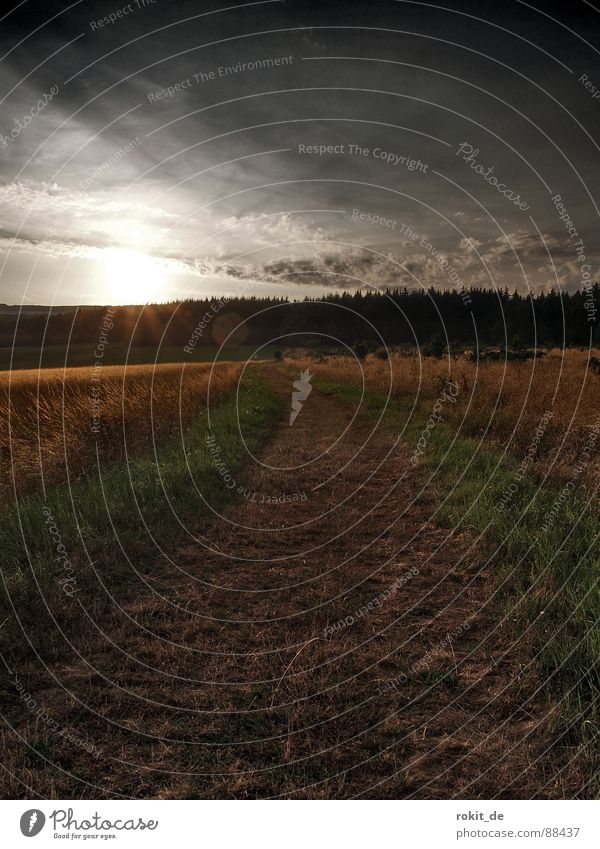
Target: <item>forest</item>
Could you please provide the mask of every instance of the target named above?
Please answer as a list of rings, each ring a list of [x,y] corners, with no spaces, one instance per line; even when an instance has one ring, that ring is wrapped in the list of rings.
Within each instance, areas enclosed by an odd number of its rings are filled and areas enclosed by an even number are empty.
[[[440,339],[460,347],[510,346],[559,347],[587,346],[592,342],[595,325],[595,305],[600,297],[600,285],[596,282],[588,291],[562,292],[554,290],[526,295],[504,289],[426,290],[392,289],[335,294],[301,300],[249,297],[210,298],[158,304],[112,307],[110,313],[112,326],[107,336],[110,343],[137,346],[187,346],[190,341],[195,345],[274,344],[284,346],[310,345],[323,347],[352,346],[360,339],[374,346],[423,346]],[[0,328],[0,347],[64,345],[95,343],[106,330],[106,306],[83,306],[78,308],[54,307],[38,314],[4,315]]]

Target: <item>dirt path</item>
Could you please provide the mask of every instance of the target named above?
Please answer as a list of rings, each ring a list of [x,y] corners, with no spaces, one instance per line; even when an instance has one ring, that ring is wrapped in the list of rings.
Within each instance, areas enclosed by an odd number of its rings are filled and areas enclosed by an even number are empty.
[[[65,797],[115,795],[177,798],[282,796],[296,798],[418,798],[556,796],[571,793],[572,771],[553,771],[544,751],[553,737],[551,709],[540,699],[529,700],[537,684],[533,673],[522,674],[527,659],[500,623],[493,576],[481,568],[474,539],[450,534],[432,521],[438,497],[426,487],[426,471],[410,464],[411,450],[388,428],[373,429],[374,419],[319,391],[318,377],[293,426],[288,425],[292,378],[274,368],[263,370],[286,405],[268,448],[232,483],[245,491],[211,522],[196,529],[206,541],[166,547],[169,560],[147,545],[148,556],[136,564],[139,576],[123,561],[110,564],[105,585],[112,595],[110,620],[96,621],[94,599],[87,599],[86,621],[69,664],[62,659],[53,670],[70,695],[32,660],[19,668],[27,686],[46,710],[82,744],[59,738],[48,755],[63,771],[36,757],[17,769],[19,746],[16,735],[7,735],[10,769],[19,775],[9,792],[22,794],[28,782],[41,794]],[[33,716],[23,711],[12,713],[18,732],[31,740]]]

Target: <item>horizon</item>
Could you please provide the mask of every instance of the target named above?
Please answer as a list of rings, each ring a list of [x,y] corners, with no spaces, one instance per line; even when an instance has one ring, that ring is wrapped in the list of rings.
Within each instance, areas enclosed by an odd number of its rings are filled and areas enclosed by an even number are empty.
[[[27,310],[39,307],[55,309],[68,308],[119,308],[165,306],[187,303],[199,303],[209,299],[235,300],[250,300],[255,298],[259,300],[282,299],[292,303],[300,303],[308,299],[317,300],[346,295],[361,294],[377,294],[382,295],[399,293],[404,294],[428,294],[431,290],[440,294],[456,294],[478,292],[517,295],[523,298],[535,299],[540,296],[557,293],[561,296],[588,295],[592,287],[600,286],[600,279],[591,281],[589,285],[563,291],[558,287],[552,287],[536,292],[519,290],[517,286],[511,287],[507,285],[491,286],[479,286],[474,284],[458,292],[454,289],[434,286],[418,288],[391,284],[381,288],[368,289],[366,288],[334,290],[324,290],[320,292],[312,292],[298,297],[291,294],[271,294],[261,296],[223,292],[195,297],[191,296],[145,302],[117,303],[108,302],[68,303],[64,302],[56,303],[14,303],[0,302],[0,309],[5,308]]]

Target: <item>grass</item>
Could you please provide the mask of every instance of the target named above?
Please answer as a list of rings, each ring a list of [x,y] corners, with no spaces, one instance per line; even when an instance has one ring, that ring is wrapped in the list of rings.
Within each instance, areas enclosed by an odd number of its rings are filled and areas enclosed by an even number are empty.
[[[443,685],[452,691],[456,690],[459,686],[459,680],[458,676],[440,669],[431,669],[422,673],[421,678],[427,687],[433,687],[439,685]]]
[[[196,527],[209,512],[201,493],[210,493],[212,506],[218,508],[231,496],[214,464],[206,442],[209,431],[208,417],[205,411],[198,414],[183,434],[171,434],[154,451],[148,450],[131,460],[99,467],[69,485],[65,483],[49,490],[45,495],[30,495],[21,499],[18,506],[0,517],[0,544],[3,554],[3,579],[11,599],[24,598],[34,589],[34,576],[44,594],[60,588],[59,580],[67,575],[69,566],[76,576],[72,585],[76,587],[82,568],[85,572],[84,553],[90,558],[110,548],[113,537],[134,548],[145,538],[144,525],[161,541],[173,526],[180,530],[173,518],[173,512],[183,521],[190,520]],[[211,433],[218,433],[222,456],[232,473],[248,458],[238,427],[238,421],[247,446],[253,451],[269,437],[271,421],[279,414],[279,404],[272,390],[255,372],[247,371],[240,388],[239,405],[234,392],[229,392],[210,412]],[[74,561],[57,558],[59,543]]]
[[[536,447],[533,465],[542,471],[551,466],[569,475],[589,439],[590,427],[600,426],[598,403],[600,376],[588,367],[588,356],[599,351],[551,350],[541,359],[522,362],[480,362],[468,360],[394,355],[385,363],[370,354],[361,364],[365,386],[379,395],[390,393],[390,397],[400,402],[417,398],[422,409],[430,412],[446,381],[452,381],[458,389],[456,403],[444,405],[444,419],[460,431],[462,437],[485,438],[485,443],[494,449],[508,447],[516,456],[523,457],[531,445],[534,432],[541,426],[544,433]],[[362,376],[355,360],[345,357],[328,357],[317,361],[308,357],[294,361],[294,368],[309,368],[325,380],[362,384]],[[590,460],[580,482],[593,488],[600,472],[600,438],[592,447]]]
[[[184,352],[181,346],[164,346],[158,349],[154,346],[144,347],[136,347],[130,350],[125,345],[111,344],[104,351],[103,364],[108,365],[170,363],[213,362],[218,354],[218,361],[245,361],[255,354],[256,346],[248,345],[240,345],[223,348],[219,353],[219,346],[209,345],[197,346],[191,355]],[[97,358],[94,354],[95,344],[78,343],[70,345],[45,345],[41,353],[38,346],[0,347],[0,371],[7,370],[36,369],[40,368],[40,352],[42,355],[41,368],[85,367],[94,365]],[[277,346],[269,345],[260,349],[259,355],[261,359],[271,359]]]
[[[80,368],[13,372],[6,380],[0,375],[0,455],[7,461],[0,474],[0,494],[5,505],[13,495],[13,482],[19,496],[77,478],[98,462],[112,463],[133,457],[190,423],[206,405],[208,387],[213,402],[236,385],[242,366],[236,363],[223,363],[213,369],[207,364],[144,366],[103,366],[99,369]]]
[[[556,701],[561,701],[565,736],[579,744],[582,756],[593,763],[600,726],[600,682],[599,675],[600,643],[600,600],[598,539],[600,528],[597,514],[582,488],[566,489],[565,477],[545,478],[534,471],[521,478],[518,467],[522,459],[461,436],[456,438],[452,428],[442,424],[432,428],[422,460],[431,474],[434,485],[445,496],[435,520],[452,529],[467,529],[482,540],[481,554],[498,574],[505,617],[513,624],[515,637],[529,644],[539,675]],[[360,388],[340,381],[323,381],[318,388],[336,394],[355,404],[360,400]],[[386,416],[399,428],[407,424],[409,409],[406,401],[395,397]],[[429,413],[424,407],[407,426],[404,436],[408,443],[416,445]],[[366,391],[364,404],[374,415],[381,411],[385,396],[375,391]]]

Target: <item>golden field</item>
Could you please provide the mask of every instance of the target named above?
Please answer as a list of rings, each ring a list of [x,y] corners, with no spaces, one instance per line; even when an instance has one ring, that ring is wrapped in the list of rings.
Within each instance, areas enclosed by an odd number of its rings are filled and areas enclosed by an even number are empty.
[[[242,367],[240,363],[221,363],[212,368],[210,363],[115,366],[13,371],[0,373],[0,455],[3,461],[0,479],[0,493],[4,505],[13,501],[15,491],[20,496],[78,477],[99,461],[105,463],[117,462],[138,453],[189,423],[206,407],[206,395],[210,380],[211,404],[235,385]]]
[[[484,440],[486,444],[502,450],[507,449],[521,461],[526,457],[536,437],[536,430],[541,428],[542,434],[531,453],[532,465],[552,473],[569,475],[590,446],[588,461],[581,482],[596,480],[600,455],[600,438],[595,439],[591,427],[600,427],[600,376],[588,367],[589,351],[555,349],[547,352],[543,357],[526,361],[486,362],[471,361],[465,357],[440,359],[393,354],[387,361],[370,354],[360,364],[352,357],[314,357],[291,358],[287,362],[295,369],[309,369],[315,376],[315,387],[320,381],[339,381],[361,386],[363,370],[365,388],[401,400],[425,416],[432,411],[445,386],[445,380],[457,385],[456,403],[442,403],[443,419],[457,435]],[[549,412],[553,414],[545,422],[544,417]]]
[[[178,364],[114,366],[14,371],[0,372],[0,455],[3,459],[0,490],[5,505],[13,500],[15,489],[19,496],[81,476],[99,461],[112,464],[133,456],[189,424],[206,405],[206,391],[211,380],[211,404],[236,384],[241,371],[242,363]],[[457,386],[456,403],[443,403],[443,419],[458,435],[484,440],[487,445],[512,452],[519,460],[526,456],[541,424],[543,432],[530,456],[532,466],[568,476],[590,441],[591,428],[600,418],[600,377],[587,367],[589,352],[551,350],[541,359],[519,362],[473,362],[463,357],[449,360],[394,354],[386,361],[369,354],[360,364],[353,357],[289,356],[286,361],[294,370],[308,368],[315,376],[315,387],[322,381],[340,381],[360,386],[364,374],[365,388],[397,398],[423,415],[432,411],[448,380]],[[593,445],[581,482],[595,480],[600,454],[600,438]]]

